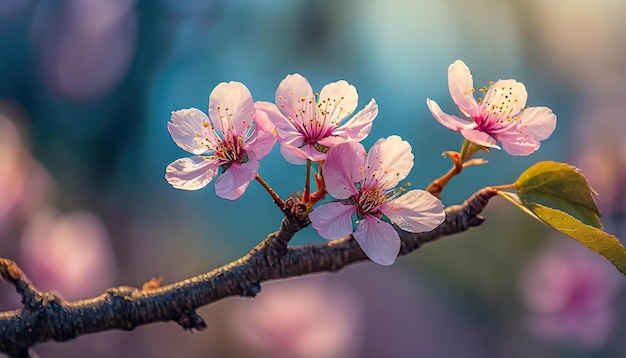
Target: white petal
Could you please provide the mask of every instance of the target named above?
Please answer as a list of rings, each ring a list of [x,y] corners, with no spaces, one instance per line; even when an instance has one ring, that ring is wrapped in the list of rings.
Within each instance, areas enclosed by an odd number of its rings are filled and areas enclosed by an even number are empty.
[[[377,184],[382,190],[391,189],[397,186],[400,181],[406,177],[414,165],[413,161],[414,157],[411,151],[411,147],[409,143],[402,140],[400,136],[393,135],[384,140],[380,140],[375,143],[370,150],[366,158],[366,170],[365,179],[371,182],[367,186],[373,185]]]
[[[313,228],[323,237],[330,240],[339,239],[353,232],[352,220],[352,216],[356,211],[356,207],[338,202],[333,202],[321,205],[314,209],[309,215]]]
[[[427,105],[432,114],[437,121],[447,128],[457,132],[464,127],[471,122],[462,119],[453,115],[449,115],[442,111],[438,104],[434,101],[428,98],[427,101]]]
[[[239,82],[232,81],[227,83],[223,82],[219,84],[214,88],[209,97],[209,117],[214,125],[226,136],[229,134],[238,135],[242,135],[242,131],[248,126],[252,124],[255,109],[254,102],[250,93],[246,86]]]
[[[556,125],[556,116],[549,107],[531,107],[524,110],[519,120],[520,120],[519,129],[523,132],[532,135],[536,140],[541,141],[546,139],[554,132]]]
[[[480,107],[485,111],[496,114],[500,118],[504,120],[512,116],[516,116],[525,107],[527,99],[527,92],[524,84],[512,79],[507,80],[500,80],[494,83],[489,89]]]
[[[258,161],[250,161],[244,164],[234,163],[223,173],[220,176],[215,183],[215,191],[218,196],[225,199],[235,200],[242,196],[249,184],[251,180],[255,179],[260,165]]]
[[[201,189],[209,183],[217,173],[219,166],[219,162],[214,159],[209,159],[197,156],[179,159],[171,163],[166,169],[166,173],[165,178],[172,186],[178,189],[191,190]]]
[[[450,95],[463,114],[473,118],[477,114],[479,106],[474,97],[473,79],[470,70],[463,61],[458,60],[448,67],[448,82]]]
[[[373,98],[365,107],[344,124],[338,128],[332,134],[339,137],[346,141],[354,141],[358,142],[367,137],[371,130],[373,121],[376,117],[378,113],[378,106]]]
[[[461,129],[460,131],[464,138],[474,143],[487,147],[499,149],[501,148],[495,144],[496,142],[495,138],[486,133],[476,129],[466,128],[468,129]]]
[[[355,87],[344,80],[341,80],[336,82],[330,83],[324,86],[320,93],[318,104],[324,117],[327,116],[325,123],[330,123],[336,125],[338,125],[340,121],[353,113],[357,106],[358,102],[358,95]]]
[[[329,194],[338,199],[346,199],[358,193],[354,183],[360,182],[363,178],[364,173],[365,151],[364,147],[359,143],[344,143],[333,147],[328,151],[323,169],[323,174],[326,187]]]
[[[445,219],[444,207],[440,200],[426,191],[422,190],[411,190],[405,194],[385,204],[381,207],[381,211],[393,222],[403,230],[414,233],[431,231],[442,223]]]
[[[208,130],[204,125],[209,126],[209,118],[201,111],[195,108],[190,108],[172,112],[171,120],[168,124],[168,130],[176,144],[185,151],[195,154],[201,154],[207,152],[216,140],[212,131]]]
[[[294,116],[299,113],[305,103],[309,101],[316,101],[313,95],[313,91],[307,79],[296,73],[287,76],[279,85],[275,94],[275,102],[284,115],[289,118],[300,121],[303,116]]]
[[[366,215],[366,217],[361,221],[353,235],[353,236],[367,256],[373,261],[381,265],[387,266],[393,264],[399,252],[401,245],[401,241],[398,234],[389,223],[382,221],[371,215]]]

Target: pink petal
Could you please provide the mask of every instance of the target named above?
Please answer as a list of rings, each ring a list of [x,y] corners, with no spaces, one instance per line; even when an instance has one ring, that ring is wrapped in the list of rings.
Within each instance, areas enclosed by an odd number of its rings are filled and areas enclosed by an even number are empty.
[[[508,119],[510,117],[518,115],[523,108],[525,107],[527,99],[527,92],[523,83],[511,79],[507,80],[499,80],[490,87],[480,107],[485,111],[496,114],[500,118],[504,120]]]
[[[423,190],[411,190],[403,195],[383,205],[381,210],[389,219],[403,230],[414,233],[431,231],[438,226],[444,221],[446,216],[442,202],[431,194]]]
[[[326,159],[326,153],[321,152],[317,150],[314,146],[310,144],[306,144],[300,148],[302,152],[307,156],[305,157],[315,162],[318,162]]]
[[[411,147],[409,143],[403,140],[398,136],[394,135],[378,141],[371,148],[366,158],[366,165],[367,171],[365,175],[366,180],[372,180],[367,186],[378,185],[384,190],[395,188],[401,180],[406,177],[414,165],[413,161],[414,157],[411,151]]]
[[[176,144],[185,151],[195,154],[202,154],[209,150],[217,140],[212,132],[205,127],[205,123],[209,125],[209,118],[201,111],[195,108],[185,109],[172,112],[171,120],[168,124],[168,130]]]
[[[301,116],[296,117],[295,115],[299,113],[303,106],[302,98],[307,102],[311,100],[315,102],[315,98],[313,95],[313,91],[307,79],[296,73],[287,76],[279,85],[276,91],[275,98],[275,102],[283,114],[287,117],[291,117],[295,120],[301,119]]]
[[[301,149],[290,145],[286,143],[280,143],[280,151],[285,160],[290,163],[296,165],[301,165],[306,163],[307,155]]]
[[[361,221],[353,235],[353,236],[367,256],[376,263],[387,266],[393,264],[399,252],[401,245],[401,241],[398,234],[390,224],[370,215],[366,215],[366,217]]]
[[[264,112],[275,127],[277,137],[279,141],[284,142],[286,141],[292,143],[298,146],[303,142],[304,138],[300,132],[296,130],[291,121],[290,121],[281,113],[276,105],[272,103],[260,101],[255,104],[257,109]]]
[[[219,176],[215,183],[215,191],[218,196],[225,199],[235,200],[242,196],[249,184],[251,180],[255,179],[260,165],[258,161],[254,160],[243,164],[234,163]]]
[[[546,139],[554,132],[556,125],[556,116],[549,107],[531,107],[524,110],[519,120],[519,128],[523,133],[527,133],[533,136],[536,140],[541,141]]]
[[[273,126],[271,122],[270,122],[266,113],[262,111],[257,111],[254,118],[255,124],[254,131],[244,144],[244,148],[250,160],[259,160],[269,154],[273,147],[276,141],[276,137],[272,134]]]
[[[378,106],[373,98],[366,106],[343,125],[334,131],[332,135],[339,137],[345,141],[354,141],[358,142],[364,139],[371,131],[373,121],[376,117],[378,113]],[[318,142],[322,144],[322,141]]]
[[[463,114],[470,117],[474,117],[477,115],[479,106],[474,97],[473,79],[470,71],[463,61],[457,59],[453,64],[449,66],[448,73],[448,82],[450,95]]]
[[[171,163],[166,169],[166,173],[165,178],[174,188],[188,190],[194,190],[201,189],[209,183],[217,173],[219,166],[219,162],[215,159],[209,159],[199,156],[192,157],[179,159]]]
[[[449,115],[442,111],[438,104],[434,101],[428,98],[427,101],[427,105],[432,114],[438,122],[447,128],[458,132],[462,128],[466,127],[470,122],[462,119],[453,115]]]
[[[329,150],[324,164],[323,171],[326,188],[330,195],[338,199],[346,199],[358,193],[354,183],[360,182],[363,178],[365,157],[365,148],[359,143],[344,143],[333,147]]]
[[[318,104],[320,107],[321,113],[326,113],[326,115],[322,115],[325,124],[337,125],[345,118],[352,114],[356,108],[358,103],[358,95],[355,87],[344,80],[341,80],[336,82],[330,83],[323,87],[320,93]]]
[[[239,82],[232,81],[227,83],[223,82],[219,84],[214,88],[209,97],[209,117],[214,125],[227,137],[229,133],[235,135],[239,135],[247,126],[251,125],[255,111],[254,102],[250,93],[246,86]]]
[[[321,205],[313,210],[309,215],[313,227],[324,239],[332,240],[341,238],[353,232],[352,220],[352,216],[357,210],[355,206],[345,204],[338,202],[333,202]]]
[[[503,150],[512,155],[520,156],[524,156],[529,155],[536,151],[540,146],[540,141],[535,140],[531,135],[522,135],[506,137],[508,136],[498,136],[498,140],[500,140]]]
[[[317,143],[326,147],[330,148],[339,144],[347,142],[345,138],[334,135],[332,135],[321,139],[317,141]]]
[[[499,149],[501,148],[495,144],[496,142],[495,138],[494,138],[488,134],[477,129],[471,129],[461,129],[460,131],[464,138],[474,143],[487,147]]]

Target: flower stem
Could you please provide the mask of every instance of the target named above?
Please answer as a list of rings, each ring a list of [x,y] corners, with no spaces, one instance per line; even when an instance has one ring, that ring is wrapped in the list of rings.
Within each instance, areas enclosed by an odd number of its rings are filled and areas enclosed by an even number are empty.
[[[515,183],[510,183],[512,184],[508,184],[496,186],[491,186],[491,188],[496,190],[498,191],[502,191],[508,189],[517,189],[517,184]]]
[[[272,198],[274,202],[282,212],[284,208],[284,202],[280,197],[269,185],[257,172],[256,178],[255,178],[263,187],[269,194]]]
[[[306,204],[307,203],[309,202],[310,194],[310,181],[311,163],[312,163],[310,159],[307,159],[306,168],[306,172],[305,185],[304,192],[302,198],[302,202]]]
[[[450,151],[452,152],[443,152],[449,156],[453,163],[452,168],[444,175],[430,183],[426,190],[430,193],[438,198],[440,198],[441,193],[449,181],[455,176],[461,173],[463,169],[463,163],[461,160],[461,153]]]
[[[471,157],[475,155],[478,151],[483,150],[489,153],[489,149],[483,146],[467,140],[464,141],[460,152],[449,151],[443,152],[453,161],[453,166],[446,174],[439,178],[434,180],[427,188],[427,191],[438,198],[440,198],[441,193],[449,181],[455,176],[460,174],[464,167],[474,165],[487,164],[486,160],[479,158],[470,160]]]

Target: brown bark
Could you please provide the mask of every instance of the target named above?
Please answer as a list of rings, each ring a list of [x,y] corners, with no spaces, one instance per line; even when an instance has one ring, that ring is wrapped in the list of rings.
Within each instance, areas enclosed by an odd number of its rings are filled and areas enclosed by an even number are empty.
[[[289,247],[288,243],[294,234],[309,224],[307,217],[302,215],[298,206],[288,201],[285,208],[285,216],[278,231],[269,235],[245,256],[231,263],[207,273],[165,286],[146,290],[125,286],[109,289],[99,297],[73,302],[67,302],[49,292],[42,292],[35,288],[15,263],[7,259],[0,259],[0,277],[15,287],[22,299],[23,309],[0,313],[0,351],[14,357],[29,357],[28,348],[48,340],[65,341],[81,335],[114,329],[131,330],[138,326],[155,322],[174,321],[187,330],[203,330],[206,326],[204,321],[196,312],[197,308],[230,296],[244,296],[253,297],[261,291],[261,282],[325,271],[336,271],[351,263],[368,259],[351,236],[326,243]],[[491,188],[484,188],[473,195],[462,204],[446,208],[446,219],[440,226],[430,232],[420,233],[409,233],[396,228],[400,234],[402,245],[399,255],[405,255],[417,249],[425,243],[478,226],[484,221],[480,214],[496,191]]]

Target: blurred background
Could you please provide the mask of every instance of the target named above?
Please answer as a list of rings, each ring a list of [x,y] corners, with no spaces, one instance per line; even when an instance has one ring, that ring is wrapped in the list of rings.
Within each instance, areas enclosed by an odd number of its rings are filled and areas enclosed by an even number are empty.
[[[447,113],[459,113],[447,91],[447,66],[462,58],[472,70],[476,89],[498,79],[516,78],[527,86],[530,106],[548,105],[559,117],[556,132],[530,157],[512,157],[499,150],[484,156],[490,164],[469,168],[449,185],[443,195],[444,205],[458,204],[482,186],[512,183],[527,166],[542,160],[566,161],[580,167],[597,192],[606,231],[626,239],[626,3],[622,0],[503,0],[347,1],[73,0],[0,0],[0,256],[16,260],[36,284],[71,300],[97,295],[113,285],[139,286],[155,275],[170,283],[211,270],[242,256],[267,234],[278,229],[281,216],[266,193],[254,182],[242,198],[233,202],[217,198],[211,184],[203,190],[190,192],[173,189],[164,179],[165,166],[186,154],[170,138],[166,126],[172,110],[193,107],[206,111],[210,90],[221,81],[237,80],[247,85],[256,100],[273,100],[276,86],[288,74],[297,72],[308,78],[316,92],[327,83],[344,78],[358,88],[361,108],[373,97],[381,110],[364,145],[397,133],[412,144],[416,164],[408,179],[414,188],[424,188],[451,165],[440,152],[460,149],[463,138],[439,125],[425,106],[427,96],[437,101]],[[485,212],[485,226],[428,245],[388,267],[362,262],[338,272],[263,284],[262,293],[255,299],[229,298],[199,310],[209,328],[191,335],[172,323],[140,327],[131,332],[105,332],[62,343],[48,342],[33,349],[43,357],[92,356],[193,357],[626,357],[626,300],[623,277],[608,262],[571,239],[547,229],[496,197]],[[285,163],[276,147],[262,162],[260,173],[284,197],[303,188],[304,168]],[[19,308],[19,299],[8,285],[0,285],[0,310]],[[297,235],[294,244],[322,241],[310,227]]]

